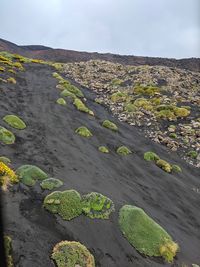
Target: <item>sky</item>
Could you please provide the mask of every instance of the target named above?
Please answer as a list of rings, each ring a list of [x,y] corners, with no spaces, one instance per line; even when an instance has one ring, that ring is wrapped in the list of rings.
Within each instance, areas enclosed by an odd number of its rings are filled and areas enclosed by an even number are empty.
[[[49,46],[55,48],[61,48],[81,51],[111,53],[127,55],[149,56],[175,58],[200,57],[200,0],[0,0],[0,38],[13,42],[19,45],[38,44]]]

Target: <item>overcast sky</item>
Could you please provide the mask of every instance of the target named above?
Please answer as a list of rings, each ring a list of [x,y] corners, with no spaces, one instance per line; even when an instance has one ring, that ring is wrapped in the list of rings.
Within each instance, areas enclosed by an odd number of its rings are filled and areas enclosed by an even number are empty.
[[[200,19],[198,13],[200,13],[200,0],[0,0],[0,37],[20,45],[31,44],[41,44],[53,47],[83,51],[91,51],[148,56],[171,57],[179,58],[192,57],[200,57]]]

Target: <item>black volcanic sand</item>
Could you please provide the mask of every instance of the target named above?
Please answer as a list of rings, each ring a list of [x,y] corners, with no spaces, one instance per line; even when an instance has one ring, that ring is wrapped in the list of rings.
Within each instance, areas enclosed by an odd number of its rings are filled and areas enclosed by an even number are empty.
[[[97,267],[180,266],[184,264],[200,263],[200,195],[192,188],[199,188],[199,171],[188,165],[174,153],[169,154],[165,147],[154,143],[144,137],[142,132],[135,128],[120,122],[111,116],[110,112],[103,107],[93,102],[95,95],[83,88],[83,91],[88,99],[87,104],[95,113],[95,118],[77,111],[71,103],[66,106],[61,106],[55,103],[59,95],[59,91],[56,87],[57,81],[52,76],[53,69],[49,66],[33,65],[25,65],[26,71],[17,74],[17,85],[0,84],[1,105],[0,114],[1,118],[7,114],[17,114],[27,123],[27,128],[21,131],[12,129],[16,136],[16,143],[12,145],[1,145],[1,155],[7,156],[12,160],[14,168],[24,164],[33,164],[39,166],[51,176],[61,179],[65,183],[61,190],[73,188],[84,194],[92,191],[96,191],[106,195],[114,201],[116,208],[116,212],[112,214],[110,220],[90,219],[83,215],[70,221],[63,221],[59,216],[50,214],[42,206],[42,200],[49,192],[41,190],[39,184],[31,189],[21,184],[13,186],[9,192],[5,193],[4,200],[6,231],[13,239],[14,260],[17,267],[49,267],[54,265],[50,258],[51,251],[54,245],[61,240],[74,240],[79,241],[88,247],[95,257]],[[174,261],[173,265],[166,264],[161,258],[145,258],[136,251],[121,234],[118,225],[118,211],[123,204],[136,205],[144,209],[157,222],[166,229],[179,244],[181,249]],[[167,174],[152,163],[146,162],[143,158],[143,153],[150,150],[156,152],[162,158],[180,166],[184,171],[180,174]],[[75,134],[73,130],[82,125],[87,126],[92,132],[94,136],[90,139],[86,139]],[[115,133],[102,127],[100,123],[105,119],[112,119],[119,127],[119,132]],[[126,157],[119,156],[114,152],[119,145],[127,145],[134,153]],[[110,155],[98,152],[99,145],[107,145],[111,151]],[[11,129],[2,120],[1,125]]]

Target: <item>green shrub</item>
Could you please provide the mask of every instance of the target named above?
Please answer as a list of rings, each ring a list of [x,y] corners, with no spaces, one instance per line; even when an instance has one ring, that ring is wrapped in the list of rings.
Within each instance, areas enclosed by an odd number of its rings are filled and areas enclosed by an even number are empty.
[[[109,198],[99,193],[93,192],[83,196],[83,213],[89,217],[93,219],[94,218],[105,219],[109,219],[110,214],[114,211],[114,203]]]
[[[182,170],[180,166],[173,164],[172,167],[172,171],[175,172],[182,172]]]
[[[80,99],[76,98],[73,103],[74,105],[77,109],[78,110],[89,114],[90,115],[94,116],[94,115],[93,111],[92,111],[85,106],[85,105]]]
[[[11,77],[7,79],[7,82],[14,84],[16,84],[16,82],[15,78]]]
[[[102,124],[102,126],[109,129],[113,131],[118,131],[118,128],[116,124],[108,120],[104,120]]]
[[[156,153],[149,151],[147,152],[145,152],[144,155],[144,159],[147,161],[156,161],[160,159],[158,155]]]
[[[20,129],[21,130],[26,128],[26,125],[22,119],[15,115],[7,115],[3,117],[3,120],[12,127],[18,129]]]
[[[84,137],[92,137],[92,134],[87,127],[83,126],[80,127],[75,130],[75,134],[76,133]]]
[[[160,159],[156,161],[156,165],[162,169],[166,172],[170,173],[172,171],[172,167],[167,161]]]
[[[117,153],[120,155],[127,155],[132,153],[130,149],[125,146],[121,146],[117,149]]]
[[[198,155],[199,154],[195,151],[192,150],[188,152],[187,155],[189,157],[193,159],[196,159]]]
[[[12,239],[8,236],[4,236],[4,242],[5,252],[7,267],[14,267],[12,255]]]
[[[48,178],[44,180],[40,183],[40,185],[42,189],[53,190],[54,188],[58,188],[62,186],[63,184],[64,183],[60,180],[55,178]]]
[[[98,149],[100,152],[105,153],[109,153],[109,149],[108,148],[104,146],[100,146]]]
[[[66,89],[64,89],[61,93],[60,95],[63,97],[71,97],[73,100],[76,99],[76,95],[70,92]]]
[[[5,128],[1,126],[0,127],[0,142],[2,142],[4,144],[13,144],[15,141],[15,135],[11,132]]]
[[[36,181],[39,180],[41,181],[47,178],[48,176],[47,174],[38,167],[33,165],[22,165],[16,170],[16,174],[19,176],[20,182],[28,186],[32,186],[35,185]]]
[[[50,212],[59,214],[64,220],[70,220],[78,216],[82,213],[82,202],[80,194],[77,191],[73,190],[68,190],[61,192],[62,191],[57,191],[53,192],[45,197],[44,202],[44,207]]]
[[[161,256],[168,262],[172,262],[178,250],[178,244],[174,243],[170,235],[158,224],[145,213],[142,209],[135,206],[125,205],[120,209],[119,216],[119,225],[122,232],[125,237],[129,242],[133,246],[141,253],[147,256]]]
[[[55,262],[57,266],[58,267],[95,267],[95,263],[94,258],[93,256],[85,246],[78,242],[72,241],[62,241],[58,243],[57,243],[53,250],[51,257]]]
[[[4,156],[0,156],[0,162],[2,162],[7,165],[11,163],[11,160],[8,158]]]
[[[58,98],[56,102],[57,104],[62,105],[66,105],[66,103],[65,99],[61,98]]]

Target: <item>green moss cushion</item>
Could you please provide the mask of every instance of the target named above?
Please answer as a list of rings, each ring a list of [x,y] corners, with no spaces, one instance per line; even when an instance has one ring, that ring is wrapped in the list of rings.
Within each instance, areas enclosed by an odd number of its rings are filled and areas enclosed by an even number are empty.
[[[147,161],[156,161],[160,159],[158,155],[156,153],[149,151],[147,152],[145,152],[144,155],[144,159]]]
[[[68,190],[61,192],[62,191],[57,191],[53,192],[45,197],[44,202],[44,207],[50,212],[59,214],[64,220],[70,220],[78,216],[82,213],[82,202],[80,194],[77,191],[73,190]]]
[[[3,120],[12,127],[18,129],[20,129],[21,130],[26,128],[26,124],[23,122],[24,121],[17,116],[15,115],[7,115],[3,117]]]
[[[5,128],[1,126],[0,127],[0,142],[2,142],[4,144],[13,144],[15,141],[15,135],[11,132]]]
[[[1,156],[0,158],[0,162],[2,162],[7,165],[11,163],[11,160],[8,158],[4,156]]]
[[[117,131],[118,129],[117,125],[114,123],[108,120],[104,120],[102,124],[102,126],[109,129],[113,131]]]
[[[156,165],[166,172],[170,173],[172,171],[172,167],[167,161],[160,159],[156,161]]]
[[[82,126],[78,128],[75,130],[75,133],[79,134],[81,136],[86,137],[89,138],[87,137],[92,137],[92,134],[88,128],[84,126]]]
[[[105,153],[109,153],[109,149],[108,148],[104,146],[100,146],[98,149],[100,152]]]
[[[89,217],[91,218],[95,218],[108,219],[112,211],[113,213],[114,209],[114,204],[111,199],[99,193],[93,192],[89,194],[83,196],[83,213]]]
[[[43,180],[40,184],[40,185],[42,189],[53,190],[54,188],[58,188],[63,185],[63,182],[61,180],[54,178],[50,178]]]
[[[53,248],[53,252],[51,256],[51,257],[55,262],[57,267],[95,267],[95,263],[93,255],[91,254],[85,246],[78,242],[72,241],[61,241]]]
[[[171,249],[167,249],[171,256],[175,256],[178,249],[178,245],[172,241],[171,236],[158,224],[145,213],[142,209],[135,206],[125,205],[120,209],[119,216],[119,225],[122,232],[125,237],[129,242],[133,246],[141,253],[150,256],[163,256],[166,260],[165,254],[162,249],[167,247],[167,248],[171,246]]]
[[[117,149],[117,153],[120,155],[124,156],[128,155],[132,153],[130,149],[125,146],[121,146]]]
[[[38,167],[33,165],[23,165],[16,170],[16,174],[19,176],[20,182],[28,186],[33,186],[36,182],[38,180],[43,180],[47,178],[48,176],[47,174]]]
[[[63,97],[71,97],[73,99],[77,98],[76,97],[76,95],[66,89],[64,89],[61,93],[60,95]]]
[[[65,99],[61,98],[58,98],[56,102],[57,104],[62,105],[66,105],[66,103]]]

